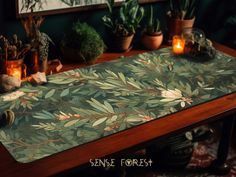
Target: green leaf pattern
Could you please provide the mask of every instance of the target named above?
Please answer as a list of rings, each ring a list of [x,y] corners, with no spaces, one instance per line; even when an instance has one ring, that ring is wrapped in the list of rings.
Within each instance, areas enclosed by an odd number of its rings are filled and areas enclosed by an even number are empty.
[[[17,161],[24,163],[31,162],[71,148],[118,132],[162,117],[201,103],[209,101],[236,91],[236,59],[218,51],[215,60],[203,62],[193,61],[186,57],[180,57],[172,55],[169,48],[159,50],[88,67],[48,76],[48,84],[40,86],[34,86],[27,82],[19,89],[10,93],[0,95],[0,111],[1,113],[8,109],[12,109],[16,115],[16,119],[13,125],[5,127],[0,130],[0,141],[8,150]]]

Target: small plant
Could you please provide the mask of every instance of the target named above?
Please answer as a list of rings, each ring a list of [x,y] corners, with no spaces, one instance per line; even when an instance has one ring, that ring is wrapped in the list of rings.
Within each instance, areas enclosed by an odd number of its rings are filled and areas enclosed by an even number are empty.
[[[41,61],[46,60],[47,60],[48,56],[49,48],[50,41],[52,44],[53,42],[50,37],[46,34],[40,31],[39,29],[41,25],[44,20],[44,18],[40,16],[33,16],[31,13],[29,16],[23,19],[22,20],[22,24],[24,28],[26,33],[29,40],[30,46],[31,44],[31,49],[34,49],[38,51],[39,53],[39,58]]]
[[[138,0],[125,0],[120,7],[118,12],[115,11],[114,6],[114,0],[107,0],[107,5],[110,13],[102,18],[104,25],[109,28],[114,35],[119,36],[129,36],[133,34],[134,34],[142,19],[144,15],[144,8],[140,7],[137,1]]]
[[[23,58],[25,53],[30,49],[30,45],[23,45],[22,41],[18,39],[17,35],[15,34],[14,34],[11,39],[7,39],[6,37],[2,36],[0,36],[0,59],[5,61],[10,60],[15,60]]]
[[[154,50],[158,49],[161,45],[163,40],[163,35],[160,26],[160,22],[158,18],[154,18],[153,12],[153,8],[151,5],[150,10],[150,15],[149,15],[147,20],[147,24],[142,34],[142,38],[141,39],[142,43],[145,48],[150,50]]]
[[[154,35],[161,32],[160,23],[159,19],[157,17],[156,20],[153,16],[153,8],[151,5],[150,10],[150,15],[147,21],[148,21],[148,22],[145,28],[145,33],[149,35]]]
[[[90,26],[86,23],[82,23],[78,21],[73,25],[72,30],[72,31],[65,36],[61,43],[63,49],[64,47],[75,49],[84,62],[89,62],[95,59],[104,52],[105,48],[105,45],[102,39],[99,34],[95,31],[95,29]]]
[[[169,0],[169,12],[168,10],[167,14],[170,18],[184,20],[192,19],[194,18],[195,10],[195,0]]]

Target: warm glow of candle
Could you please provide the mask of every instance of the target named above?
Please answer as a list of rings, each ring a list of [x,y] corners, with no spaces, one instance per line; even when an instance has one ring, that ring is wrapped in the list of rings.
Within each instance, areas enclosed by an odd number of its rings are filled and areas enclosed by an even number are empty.
[[[7,69],[7,73],[10,77],[11,76],[15,77],[21,80],[21,73],[22,75],[21,71],[21,67],[14,68],[10,67],[8,68]]]
[[[176,54],[183,54],[184,53],[185,41],[184,39],[179,36],[174,36],[173,39],[173,44],[172,45],[173,49],[173,53]]]

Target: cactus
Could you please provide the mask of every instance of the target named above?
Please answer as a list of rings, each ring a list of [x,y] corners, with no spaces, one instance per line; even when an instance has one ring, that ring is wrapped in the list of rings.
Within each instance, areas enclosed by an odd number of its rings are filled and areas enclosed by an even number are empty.
[[[195,1],[197,0],[169,0],[169,12],[168,10],[167,15],[171,18],[185,20],[194,18],[195,8]]]
[[[147,19],[148,23],[146,27],[145,26],[145,31],[148,35],[152,35],[161,31],[160,26],[160,22],[158,18],[154,19],[153,14],[153,8],[151,5],[150,10],[150,15],[148,21]]]
[[[138,0],[125,0],[122,4],[117,14],[114,10],[114,0],[107,0],[107,5],[110,13],[102,18],[104,24],[110,29],[111,29],[112,33],[118,36],[128,36],[135,33],[136,29],[138,28],[141,21],[144,15],[144,9],[141,7],[139,5],[137,1]]]

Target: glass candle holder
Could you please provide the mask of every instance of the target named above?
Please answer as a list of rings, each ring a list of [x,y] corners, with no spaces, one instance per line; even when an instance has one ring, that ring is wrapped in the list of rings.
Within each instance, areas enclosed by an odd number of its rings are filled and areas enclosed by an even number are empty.
[[[23,60],[8,60],[6,63],[6,71],[7,75],[15,77],[19,79],[20,81],[22,78],[22,70],[24,67]]]
[[[185,39],[180,36],[176,35],[174,37],[173,35],[172,47],[173,53],[176,54],[182,54],[184,53],[185,43]]]

